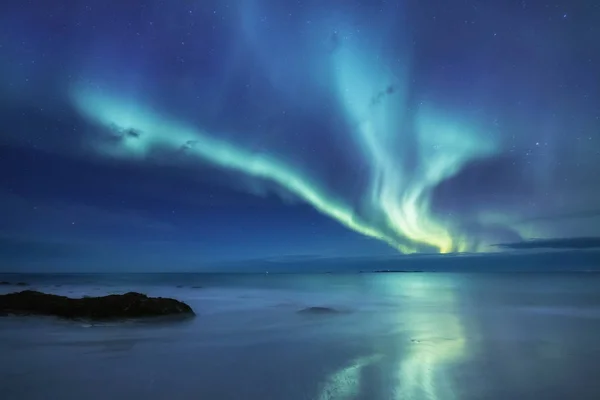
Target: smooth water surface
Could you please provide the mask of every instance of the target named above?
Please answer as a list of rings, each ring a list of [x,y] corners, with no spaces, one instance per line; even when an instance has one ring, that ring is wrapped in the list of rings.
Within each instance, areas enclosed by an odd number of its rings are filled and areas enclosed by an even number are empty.
[[[27,288],[76,297],[139,291],[155,296],[173,297],[189,303],[198,314],[194,319],[181,322],[126,322],[107,324],[91,324],[40,317],[0,317],[0,399],[263,399],[370,399],[600,399],[597,361],[600,357],[600,274],[480,274],[392,273],[387,274],[272,275],[133,274],[129,275],[0,275],[0,280],[30,282],[31,287],[0,286],[0,294]],[[297,312],[311,306],[331,307],[338,312],[313,314]]]

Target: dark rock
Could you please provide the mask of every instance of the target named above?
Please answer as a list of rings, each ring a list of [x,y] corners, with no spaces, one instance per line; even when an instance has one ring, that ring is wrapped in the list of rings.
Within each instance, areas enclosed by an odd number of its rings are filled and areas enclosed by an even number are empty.
[[[0,281],[0,285],[9,285],[12,283],[5,281]]]
[[[311,307],[300,310],[299,313],[308,314],[334,314],[339,313],[339,311],[329,307]]]
[[[202,286],[193,286],[190,288],[195,289],[200,289],[204,287]]]
[[[28,290],[9,294],[0,295],[0,315],[8,314],[25,315],[47,315],[73,319],[81,319],[104,320],[177,315],[184,316],[193,316],[194,312],[188,305],[175,299],[165,298],[153,298],[139,293],[131,292],[124,294],[116,294],[99,297],[71,298]]]

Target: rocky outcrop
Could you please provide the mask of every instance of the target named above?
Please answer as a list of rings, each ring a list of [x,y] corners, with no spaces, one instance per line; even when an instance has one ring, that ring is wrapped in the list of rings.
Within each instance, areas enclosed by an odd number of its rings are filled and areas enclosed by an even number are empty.
[[[133,292],[97,297],[73,298],[28,290],[9,294],[0,295],[0,315],[43,315],[54,316],[71,319],[86,319],[95,320],[122,319],[178,315],[183,316],[193,316],[194,312],[189,305],[174,299],[160,297],[156,298],[149,297],[143,294]]]

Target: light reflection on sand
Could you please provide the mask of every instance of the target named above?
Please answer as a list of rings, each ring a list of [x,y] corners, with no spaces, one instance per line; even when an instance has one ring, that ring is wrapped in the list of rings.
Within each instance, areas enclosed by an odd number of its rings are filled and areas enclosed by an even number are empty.
[[[369,365],[377,362],[382,359],[382,355],[374,355],[366,357],[360,357],[356,359],[349,365],[337,371],[329,376],[319,397],[319,400],[323,400],[338,399],[342,400],[347,399],[353,399],[360,394],[360,382],[362,369]]]
[[[407,307],[407,313],[402,316],[402,320],[408,320],[409,328],[414,331],[414,337],[406,350],[407,352],[398,363],[398,383],[395,399],[426,399],[431,400],[446,399],[450,400],[457,398],[452,380],[447,377],[445,368],[464,359],[466,355],[466,341],[459,311],[452,290],[442,294],[443,309],[425,313],[421,312],[421,308],[411,307],[410,301],[418,301],[426,296],[430,297],[436,291],[428,290],[428,280],[422,280],[410,285],[411,291]]]
[[[392,390],[392,398],[400,400],[420,399],[435,400],[458,399],[453,380],[448,376],[447,368],[467,357],[467,346],[464,329],[453,286],[445,286],[441,291],[439,281],[412,276],[399,286],[396,279],[393,285],[389,285],[390,292],[399,300],[399,311],[397,315],[397,327],[394,334],[399,342],[396,348],[385,348],[374,342],[374,355],[357,358],[328,376],[319,397],[320,400],[333,399],[354,399],[360,396],[366,369],[380,363],[380,371],[394,375],[391,379],[396,383]]]
[[[142,291],[154,296],[175,297],[187,302],[197,311],[198,317],[184,323],[132,323],[102,324],[84,328],[80,323],[44,318],[0,317],[0,398],[8,399],[84,398],[90,400],[113,398],[177,399],[314,400],[375,400],[424,399],[428,400],[581,399],[600,399],[595,366],[600,355],[598,340],[600,300],[598,291],[600,276],[588,274],[493,275],[489,274],[407,274],[306,275],[211,277],[188,275],[180,278],[167,276],[130,279],[115,277],[80,277],[19,278],[32,283],[32,288],[64,295],[96,293],[99,286],[106,292]],[[345,313],[304,314],[297,311],[310,306],[326,306]],[[204,290],[191,289],[192,285],[204,285]],[[185,283],[188,289],[176,287]]]

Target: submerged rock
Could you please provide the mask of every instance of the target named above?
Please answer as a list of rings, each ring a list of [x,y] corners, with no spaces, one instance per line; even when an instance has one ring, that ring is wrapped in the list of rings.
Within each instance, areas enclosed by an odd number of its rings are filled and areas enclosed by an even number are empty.
[[[19,286],[29,286],[29,283],[23,282],[18,282],[14,285]]]
[[[96,297],[72,298],[29,290],[10,294],[0,295],[0,315],[14,314],[21,315],[45,315],[73,319],[84,319],[101,320],[180,315],[185,316],[193,316],[194,312],[189,305],[174,299],[160,297],[156,298],[149,297],[143,294],[133,292]]]
[[[0,285],[9,285],[12,283],[5,281],[0,281]]]

